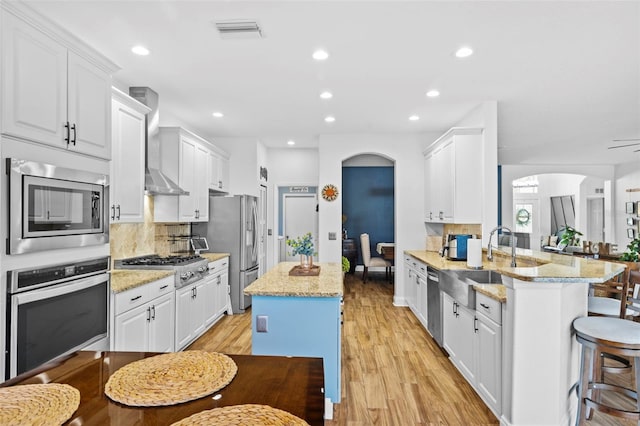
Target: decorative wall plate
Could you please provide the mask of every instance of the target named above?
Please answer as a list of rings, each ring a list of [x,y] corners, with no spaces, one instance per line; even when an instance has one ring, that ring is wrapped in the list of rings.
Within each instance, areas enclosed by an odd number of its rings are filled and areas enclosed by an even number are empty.
[[[338,190],[335,186],[331,184],[326,184],[322,189],[321,194],[324,199],[328,201],[333,201],[337,198],[338,194]]]

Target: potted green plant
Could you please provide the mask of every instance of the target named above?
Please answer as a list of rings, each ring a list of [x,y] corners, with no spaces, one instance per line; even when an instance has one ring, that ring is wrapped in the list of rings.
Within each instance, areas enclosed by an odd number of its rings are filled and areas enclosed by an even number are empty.
[[[572,227],[566,226],[564,233],[562,235],[560,240],[558,244],[559,247],[564,248],[568,246],[577,246],[580,242],[580,238],[583,234]]]
[[[346,274],[350,269],[350,261],[344,256],[342,256],[342,270],[343,274]]]
[[[636,262],[640,261],[640,237],[635,237],[627,246],[627,250],[621,255],[620,260],[630,262]]]

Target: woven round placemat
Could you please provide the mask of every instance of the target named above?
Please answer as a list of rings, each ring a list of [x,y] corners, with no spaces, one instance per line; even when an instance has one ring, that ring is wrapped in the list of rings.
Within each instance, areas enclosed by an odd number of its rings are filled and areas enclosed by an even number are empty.
[[[237,367],[234,361],[224,354],[200,351],[186,351],[182,352],[162,354],[139,360],[126,365],[118,370],[110,377],[105,386],[105,394],[113,400],[129,406],[159,406],[172,405],[200,398],[216,391],[230,383],[237,373]]]
[[[259,426],[308,426],[307,422],[285,411],[265,405],[251,404],[229,406],[203,411],[172,424],[171,426],[197,426],[212,425],[229,426],[234,425]]]
[[[80,392],[75,388],[67,384],[50,383],[48,384],[33,384],[12,386],[0,389],[0,425],[60,425],[70,418],[80,405]]]

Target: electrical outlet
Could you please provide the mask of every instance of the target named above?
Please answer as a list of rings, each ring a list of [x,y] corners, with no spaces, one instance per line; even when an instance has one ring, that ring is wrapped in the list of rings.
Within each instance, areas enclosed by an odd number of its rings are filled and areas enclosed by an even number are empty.
[[[258,315],[256,318],[256,331],[259,332],[268,332],[268,316],[266,315]]]
[[[329,232],[328,235],[328,239],[331,240],[336,240],[337,236],[337,233],[335,232]]]

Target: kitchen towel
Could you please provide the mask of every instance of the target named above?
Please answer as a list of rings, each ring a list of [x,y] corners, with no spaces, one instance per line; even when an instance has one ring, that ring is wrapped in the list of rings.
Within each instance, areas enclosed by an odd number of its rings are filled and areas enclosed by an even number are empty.
[[[469,239],[467,242],[467,266],[470,268],[478,269],[482,268],[482,239]]]

